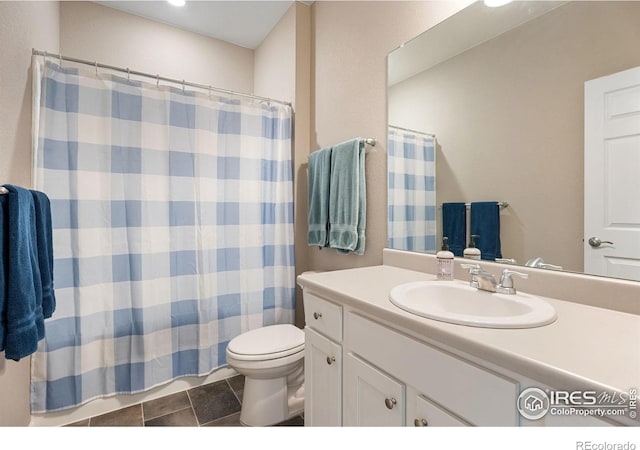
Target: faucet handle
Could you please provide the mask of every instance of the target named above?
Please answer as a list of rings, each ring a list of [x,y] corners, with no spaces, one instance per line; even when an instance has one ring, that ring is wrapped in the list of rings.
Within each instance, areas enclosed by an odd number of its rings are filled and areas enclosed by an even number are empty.
[[[526,273],[505,269],[502,273],[498,287],[497,292],[505,294],[516,294],[512,277],[514,275],[526,279],[530,276]]]
[[[481,269],[480,265],[479,264],[467,263],[463,263],[459,266],[464,269],[468,269],[469,273],[473,275],[470,281],[470,287],[478,289],[478,281],[476,275],[478,275]]]
[[[545,263],[542,263],[537,266],[537,267],[545,269],[558,270],[563,270],[563,268],[562,266]]]

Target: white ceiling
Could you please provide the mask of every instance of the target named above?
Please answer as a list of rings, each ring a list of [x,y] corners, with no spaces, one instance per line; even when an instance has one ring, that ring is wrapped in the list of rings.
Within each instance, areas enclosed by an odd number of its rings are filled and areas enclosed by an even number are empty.
[[[221,1],[187,0],[185,6],[181,7],[174,6],[165,1],[97,1],[96,3],[150,19],[165,23],[179,28],[198,33],[251,49],[257,48],[294,2],[286,0],[238,1]]]

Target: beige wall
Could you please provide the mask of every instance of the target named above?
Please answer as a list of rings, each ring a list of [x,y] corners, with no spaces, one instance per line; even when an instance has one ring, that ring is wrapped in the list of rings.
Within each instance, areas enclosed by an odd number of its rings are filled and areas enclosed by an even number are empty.
[[[378,143],[366,156],[367,200],[366,249],[364,256],[338,254],[330,249],[308,248],[308,266],[315,270],[332,270],[382,264],[382,250],[386,245],[386,124],[386,58],[388,53],[408,40],[457,11],[467,2],[430,2],[378,1],[372,2],[322,1],[313,3],[313,57],[312,92],[314,104],[312,122],[315,126],[311,139],[311,151],[359,136],[376,138]]]
[[[311,131],[312,127],[311,118],[312,113],[311,82],[312,69],[311,64],[312,44],[311,7],[300,3],[296,3],[297,10],[296,23],[296,81],[295,96],[294,159],[294,206],[296,274],[299,274],[309,269],[307,239],[307,208],[308,204],[307,177],[307,161],[311,148]],[[302,328],[305,323],[302,291],[300,287],[296,286],[296,324]]]
[[[296,276],[307,269],[306,233],[307,229],[307,187],[306,162],[310,146],[310,93],[311,7],[301,3],[295,3],[288,10],[284,16],[255,51],[254,76],[254,94],[292,102],[295,111],[293,135],[294,145],[294,196],[295,214],[294,219]],[[296,325],[304,327],[304,315],[301,289],[296,287]]]
[[[255,51],[254,58],[254,95],[262,96],[292,102],[295,94],[295,80],[296,18],[297,8],[292,5]]]
[[[561,7],[521,27],[489,41],[389,89],[389,115],[391,124],[437,133],[439,146],[437,157],[437,202],[507,200],[510,206],[501,213],[502,248],[504,257],[515,258],[521,264],[540,255],[548,262],[575,271],[583,271],[583,87],[585,81],[640,65],[640,55],[635,44],[640,40],[640,2],[576,2]]]
[[[31,187],[31,82],[30,69],[32,48],[47,48],[54,52],[59,50],[59,7],[57,2],[0,2],[0,184],[13,184]],[[25,358],[17,362],[5,360],[4,354],[0,352],[0,425],[19,426],[27,425],[30,419],[29,398],[30,368],[30,358]]]
[[[202,35],[189,32],[167,25],[90,2],[61,1],[60,12],[60,50],[65,55],[125,68],[129,67],[139,71],[226,89],[247,93],[253,93],[253,50],[244,48]]]

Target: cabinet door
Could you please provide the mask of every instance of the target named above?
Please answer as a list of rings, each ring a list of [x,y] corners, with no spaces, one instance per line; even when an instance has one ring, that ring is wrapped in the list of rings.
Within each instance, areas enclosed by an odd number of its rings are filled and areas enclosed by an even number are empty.
[[[305,331],[305,425],[314,426],[342,426],[342,350],[340,346],[306,326]]]
[[[345,356],[344,364],[345,376],[344,409],[344,426],[404,426],[405,392],[405,386],[385,373],[350,353]]]
[[[429,426],[433,427],[468,426],[466,422],[424,396],[419,394],[412,389],[407,389],[407,426]]]

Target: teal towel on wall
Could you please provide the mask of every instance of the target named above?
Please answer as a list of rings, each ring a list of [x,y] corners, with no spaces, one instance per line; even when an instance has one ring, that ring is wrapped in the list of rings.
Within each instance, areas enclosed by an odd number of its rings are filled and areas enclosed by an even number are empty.
[[[329,246],[341,253],[353,252],[361,256],[365,250],[366,206],[365,151],[364,141],[358,138],[337,145],[332,148],[329,211]]]
[[[329,199],[331,160],[331,148],[324,148],[310,154],[309,158],[308,175],[308,245],[313,246],[324,247],[328,246],[329,206]]]

